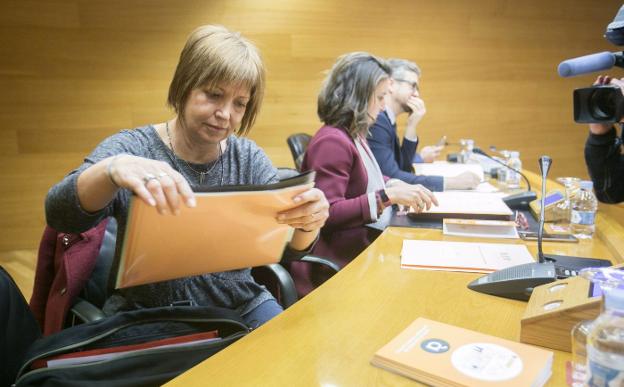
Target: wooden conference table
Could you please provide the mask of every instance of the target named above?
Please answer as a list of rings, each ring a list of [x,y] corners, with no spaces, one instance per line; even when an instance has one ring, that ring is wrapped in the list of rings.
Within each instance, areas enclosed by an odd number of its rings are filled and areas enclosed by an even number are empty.
[[[520,334],[520,320],[528,303],[495,297],[471,291],[465,286],[481,274],[410,270],[400,269],[400,253],[403,239],[422,239],[466,242],[467,238],[443,236],[441,230],[391,227],[385,230],[382,235],[350,264],[312,293],[260,328],[170,382],[171,386],[395,386],[419,384],[411,380],[369,365],[372,355],[418,317],[423,317],[508,339],[518,341]],[[606,214],[598,213],[597,232],[593,240],[573,244],[548,242],[544,244],[544,252],[611,259],[615,263],[624,261],[620,252],[624,252],[624,227]],[[570,353],[555,351],[553,373],[548,386],[565,386],[565,364],[570,358]],[[530,251],[536,253],[535,242],[524,242],[520,240],[506,240],[510,243],[526,243]],[[538,188],[539,182],[534,174],[530,174],[532,182]],[[483,239],[483,241],[498,242],[502,240]]]

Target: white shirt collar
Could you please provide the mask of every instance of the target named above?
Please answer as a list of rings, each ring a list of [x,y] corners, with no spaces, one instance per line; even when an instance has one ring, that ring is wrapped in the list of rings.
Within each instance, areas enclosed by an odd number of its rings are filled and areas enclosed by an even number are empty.
[[[396,123],[396,116],[392,109],[388,106],[386,106],[385,109],[385,111],[392,125],[395,125]]]

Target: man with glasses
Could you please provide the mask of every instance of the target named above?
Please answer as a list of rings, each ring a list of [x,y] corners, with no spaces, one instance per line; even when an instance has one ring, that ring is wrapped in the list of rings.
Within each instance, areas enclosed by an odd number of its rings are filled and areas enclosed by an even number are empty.
[[[420,98],[419,85],[420,69],[415,63],[401,59],[391,59],[387,61],[391,69],[391,80],[390,89],[385,100],[385,110],[379,114],[375,123],[370,129],[368,140],[369,145],[384,175],[404,181],[410,184],[421,184],[433,191],[442,191],[446,189],[474,189],[479,183],[480,178],[475,174],[468,172],[452,177],[413,175],[412,162],[431,162],[439,155],[444,145],[423,147],[419,156],[416,151],[418,145],[417,126],[426,113],[424,101]],[[409,114],[402,144],[400,144],[397,134],[396,117],[404,113]]]

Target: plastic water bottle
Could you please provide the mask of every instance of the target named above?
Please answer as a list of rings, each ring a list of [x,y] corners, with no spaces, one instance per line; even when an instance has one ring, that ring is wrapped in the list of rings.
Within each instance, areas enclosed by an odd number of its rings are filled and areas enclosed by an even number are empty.
[[[587,356],[586,352],[587,338],[595,320],[582,320],[574,326],[571,332],[572,369],[571,380],[571,387],[580,387],[584,386],[587,379],[587,372],[586,368],[587,362]]]
[[[593,387],[601,387],[624,386],[624,289],[615,288],[604,292],[604,305],[605,309],[592,325],[587,340],[587,370],[588,374],[587,385]]]
[[[570,204],[571,209],[570,222],[571,231],[577,238],[584,239],[591,238],[595,230],[595,216],[597,209],[597,200],[593,192],[593,185],[592,181],[580,181],[580,188],[573,197]]]
[[[501,166],[500,166],[497,171],[497,182],[500,189],[504,189],[506,188],[507,180],[508,168]],[[498,159],[500,161],[506,165],[508,165],[510,155],[508,151],[503,149],[500,153],[502,157]]]
[[[588,385],[590,374],[588,371],[588,365],[589,359],[587,353],[588,338],[590,334],[595,327],[597,320],[584,320],[575,325],[571,332],[572,356],[572,372],[570,376],[569,383],[572,387],[582,387]],[[580,271],[579,276],[588,280],[594,284],[594,294],[598,294],[603,295],[615,289],[624,290],[624,271],[618,270],[614,268],[599,268],[587,268]],[[611,297],[610,301],[605,300],[605,304],[609,302],[612,307],[613,303]],[[624,351],[619,353],[624,356]],[[621,385],[616,382],[615,385]]]
[[[461,139],[459,144],[463,147],[462,148],[460,152],[460,162],[463,163],[469,163],[472,157],[474,146],[474,140],[472,139]]]
[[[511,189],[518,188],[520,187],[520,174],[508,168],[507,173],[507,187]],[[521,171],[522,167],[522,163],[520,159],[519,151],[511,151],[509,160],[507,165],[514,170]]]

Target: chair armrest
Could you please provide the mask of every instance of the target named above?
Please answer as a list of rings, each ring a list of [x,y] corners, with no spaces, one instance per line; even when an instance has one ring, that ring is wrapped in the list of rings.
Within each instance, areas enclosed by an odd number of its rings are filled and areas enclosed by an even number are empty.
[[[337,273],[339,270],[340,272],[340,266],[328,259],[316,256],[311,255],[307,255],[299,259],[300,261],[317,264],[320,264],[328,267]]]
[[[82,323],[86,323],[100,320],[106,317],[101,309],[98,308],[94,305],[80,298],[78,298],[76,302],[71,308],[70,311],[72,313],[73,325],[75,325],[76,318]]]
[[[277,279],[279,288],[280,296],[280,300],[283,308],[285,309],[289,307],[297,301],[298,299],[296,288],[293,280],[290,274],[284,267],[279,264],[270,264],[263,267],[271,272]]]

